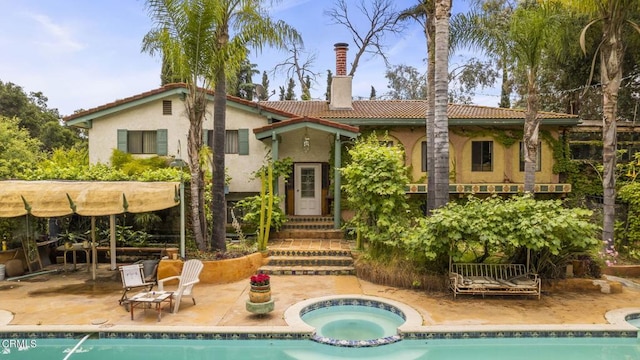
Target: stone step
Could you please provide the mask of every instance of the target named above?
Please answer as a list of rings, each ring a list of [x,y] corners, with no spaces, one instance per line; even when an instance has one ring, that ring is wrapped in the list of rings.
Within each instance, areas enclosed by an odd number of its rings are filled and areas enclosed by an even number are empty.
[[[277,266],[265,265],[260,268],[259,272],[271,275],[355,275],[355,268],[351,266]]]
[[[285,239],[289,238],[300,239],[341,239],[345,236],[342,230],[304,230],[300,229],[284,230],[284,229],[274,233],[270,236],[275,239]]]
[[[329,222],[333,223],[333,217],[331,216],[288,216],[287,219],[287,223],[304,223],[325,222]]]
[[[286,223],[282,225],[281,229],[284,230],[333,230],[334,226],[333,222],[297,222],[293,223]]]
[[[325,257],[351,257],[351,250],[331,250],[327,249],[323,250],[317,250],[295,249],[275,249],[270,251],[270,258],[275,257],[318,257],[316,256]]]
[[[321,267],[326,266],[353,266],[353,258],[350,256],[270,256],[268,259],[268,266],[282,266],[284,267],[305,266]]]

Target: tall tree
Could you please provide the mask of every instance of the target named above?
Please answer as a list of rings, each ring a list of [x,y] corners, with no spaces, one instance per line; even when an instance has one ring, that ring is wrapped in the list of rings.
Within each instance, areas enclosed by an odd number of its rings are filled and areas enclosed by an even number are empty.
[[[432,210],[436,208],[435,163],[434,129],[435,105],[435,35],[436,31],[435,22],[435,0],[421,0],[417,5],[401,12],[398,19],[403,20],[412,18],[421,24],[425,35],[427,54],[427,100],[428,104],[427,108],[425,130],[426,132],[427,144],[427,214],[430,214]]]
[[[224,191],[226,104],[226,88],[227,74],[234,74],[247,56],[249,46],[259,50],[265,45],[282,46],[286,39],[299,39],[297,32],[281,21],[276,22],[266,15],[263,0],[147,0],[146,4],[155,26],[143,39],[143,51],[165,55],[175,72],[187,81],[189,92],[185,104],[190,124],[188,134],[188,154],[192,181],[191,185],[192,197],[191,209],[194,235],[198,249],[205,250],[209,247],[206,241],[207,229],[204,219],[204,177],[200,159],[200,151],[202,147],[202,124],[207,104],[206,91],[214,85],[213,175],[212,196],[213,219],[211,249],[225,251],[226,202]]]
[[[446,205],[449,199],[449,147],[448,124],[448,65],[449,43],[449,24],[452,0],[436,0],[435,5],[435,91],[434,134],[433,138],[434,146],[434,185],[435,189],[434,200],[434,207],[438,208]]]
[[[523,140],[525,171],[524,192],[534,193],[535,175],[537,167],[537,156],[539,149],[539,128],[541,120],[538,116],[538,70],[544,55],[553,53],[554,40],[560,25],[558,9],[554,1],[542,1],[538,3],[523,3],[517,8],[512,17],[508,36],[512,44],[512,55],[518,65],[524,72],[526,76],[527,96],[527,106],[525,117]]]
[[[33,167],[44,157],[40,150],[41,144],[39,140],[31,137],[26,129],[19,126],[19,119],[15,118],[10,118],[0,115],[0,179],[14,179],[25,170]]]
[[[63,126],[60,121],[60,116],[57,109],[51,109],[47,107],[48,98],[41,92],[35,92],[25,93],[22,87],[10,82],[4,83],[0,80],[0,116],[17,119],[19,127],[27,130],[31,138],[38,138],[39,150],[50,152],[57,148],[70,148],[77,144],[85,143],[86,141],[82,139],[80,130]]]
[[[313,78],[314,82],[318,74],[311,70],[314,62],[318,56],[314,53],[309,53],[305,52],[303,45],[295,42],[287,45],[290,56],[282,62],[276,65],[274,69],[275,72],[282,72],[286,73],[287,77],[291,79],[295,78],[300,86],[301,90],[301,100],[307,100],[311,99],[310,89],[311,87],[311,81],[306,80]]]
[[[388,94],[392,99],[427,99],[427,83],[424,74],[421,74],[415,67],[401,64],[401,65],[392,66],[387,68],[385,75],[388,81],[387,87],[391,90]]]
[[[330,100],[331,98],[331,87],[332,79],[333,75],[331,70],[327,70],[327,86],[325,94],[325,100]]]
[[[513,0],[472,0],[471,9],[468,13],[458,13],[451,20],[451,30],[452,48],[458,48],[466,46],[483,51],[499,68],[502,76],[501,93],[499,107],[510,108],[510,96],[512,89],[512,84],[509,76],[510,72],[511,39],[508,37],[510,24],[515,5]]]
[[[259,99],[257,100],[264,101],[268,100],[270,96],[269,91],[269,81],[268,76],[266,71],[263,71],[262,76],[261,84],[264,90],[263,93],[259,94],[258,93]]]
[[[295,86],[295,80],[294,82],[293,78],[289,78],[289,80],[286,89],[286,93],[284,96],[284,100],[296,100],[295,95],[295,90],[294,92]]]
[[[597,24],[601,24],[600,30],[602,34],[601,40],[597,45],[597,52],[599,56],[599,69],[603,95],[602,101],[603,113],[603,163],[604,167],[603,180],[603,210],[604,210],[602,239],[606,245],[606,250],[613,251],[615,214],[616,184],[615,178],[617,141],[616,128],[618,97],[623,76],[623,61],[628,37],[633,30],[640,34],[640,26],[631,20],[640,12],[640,2],[636,0],[562,0],[562,2],[578,13],[586,15],[593,19],[585,26],[580,35],[580,43],[584,52],[586,53],[585,41],[586,32]]]
[[[345,0],[335,0],[334,7],[324,12],[333,24],[342,25],[351,33],[352,39],[357,48],[348,76],[354,76],[357,68],[362,56],[366,53],[373,55],[381,56],[387,65],[388,63],[385,51],[385,46],[384,37],[390,34],[397,34],[402,32],[403,28],[402,24],[397,21],[398,15],[394,0],[359,0],[355,5],[364,18],[356,20],[353,15],[349,10],[348,3],[353,5],[352,2]],[[363,27],[359,27],[358,24],[367,24]]]
[[[229,85],[228,93],[247,100],[253,100],[255,85],[253,82],[253,75],[258,75],[257,64],[251,63],[248,59],[244,59],[241,63],[240,67],[232,77],[232,81],[228,81]]]

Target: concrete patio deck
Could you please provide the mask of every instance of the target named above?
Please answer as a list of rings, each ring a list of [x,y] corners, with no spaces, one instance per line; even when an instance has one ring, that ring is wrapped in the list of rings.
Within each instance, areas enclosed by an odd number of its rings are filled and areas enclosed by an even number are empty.
[[[73,325],[99,325],[103,327],[117,325],[153,327],[158,326],[287,326],[283,316],[287,308],[303,300],[329,295],[360,294],[390,299],[406,304],[421,313],[423,325],[464,325],[607,324],[605,312],[622,308],[640,308],[640,291],[635,287],[624,286],[622,293],[610,294],[577,291],[570,288],[555,287],[547,289],[540,300],[522,297],[461,297],[454,301],[450,293],[430,293],[378,285],[350,276],[272,276],[272,292],[276,309],[270,314],[259,316],[248,313],[245,308],[249,287],[249,279],[221,285],[198,284],[195,288],[196,306],[189,299],[183,300],[178,314],[163,313],[161,322],[157,321],[156,313],[150,310],[136,311],[134,321],[123,306],[118,305],[122,290],[118,271],[110,271],[107,264],[100,264],[96,281],[80,266],[77,272],[57,272],[26,278],[19,281],[0,281],[0,317],[0,325]]]
[[[64,272],[59,264],[47,267],[58,271],[11,281],[0,281],[0,325],[7,330],[13,325],[62,325],[139,326],[149,329],[155,326],[230,326],[254,326],[258,327],[287,326],[283,314],[291,306],[304,300],[331,295],[367,295],[394,300],[410,306],[422,316],[422,324],[426,326],[535,325],[608,324],[605,314],[610,311],[623,308],[640,308],[640,286],[627,278],[621,293],[605,294],[594,291],[583,291],[569,284],[544,288],[541,300],[529,297],[478,297],[462,296],[455,300],[449,292],[429,292],[379,285],[350,276],[271,276],[272,297],[275,301],[275,311],[265,315],[254,315],[245,310],[249,287],[249,279],[221,285],[199,284],[193,289],[198,304],[193,305],[190,299],[184,299],[177,314],[171,314],[165,310],[159,323],[153,310],[136,311],[133,321],[124,307],[117,305],[123,290],[118,272],[110,270],[108,264],[99,264],[95,281],[82,264],[77,271]],[[348,249],[352,244],[347,241],[334,240],[312,241],[307,240],[275,239],[270,243],[270,249],[284,249],[289,250]]]

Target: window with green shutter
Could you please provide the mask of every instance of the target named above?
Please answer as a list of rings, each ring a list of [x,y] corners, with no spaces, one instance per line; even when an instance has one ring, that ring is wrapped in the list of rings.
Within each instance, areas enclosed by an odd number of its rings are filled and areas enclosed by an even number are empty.
[[[238,154],[241,155],[249,155],[249,129],[239,129],[238,132]]]
[[[167,129],[158,129],[157,132],[156,139],[157,145],[156,154],[160,156],[166,156],[168,152],[168,133]]]
[[[128,133],[126,129],[118,129],[117,132],[117,149],[120,151],[124,152],[128,152],[128,145],[127,147],[128,139]]]
[[[142,130],[134,130],[118,129],[117,134],[117,146],[118,150],[134,154],[155,154],[163,156],[166,156],[168,152],[168,134],[167,129],[162,129],[150,131]]]

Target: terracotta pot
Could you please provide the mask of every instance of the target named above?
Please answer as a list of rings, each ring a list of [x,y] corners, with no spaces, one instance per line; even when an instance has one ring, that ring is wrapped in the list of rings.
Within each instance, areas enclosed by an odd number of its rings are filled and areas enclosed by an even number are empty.
[[[271,297],[271,291],[269,285],[261,286],[257,286],[251,285],[251,288],[249,292],[249,301],[253,303],[262,303],[270,301]]]

